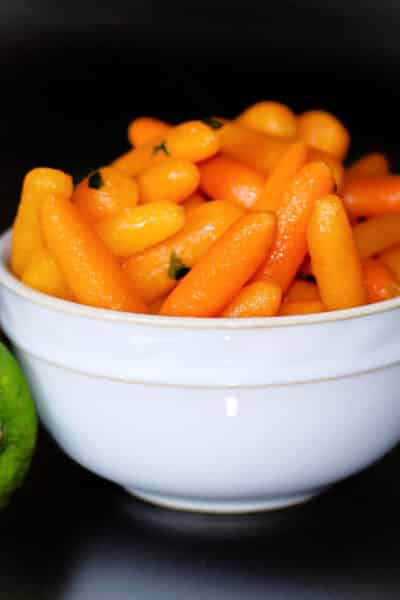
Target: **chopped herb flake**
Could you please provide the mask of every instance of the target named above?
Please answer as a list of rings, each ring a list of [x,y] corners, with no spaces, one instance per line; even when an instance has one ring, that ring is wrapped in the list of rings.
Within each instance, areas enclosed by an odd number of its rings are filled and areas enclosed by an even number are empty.
[[[201,120],[201,121],[213,129],[218,129],[222,127],[223,125],[223,123],[217,119],[212,117],[206,117],[202,119]]]
[[[100,189],[103,185],[103,180],[101,175],[99,171],[95,172],[89,176],[88,181],[88,187],[91,188],[96,189]]]
[[[190,271],[190,267],[184,264],[182,260],[177,256],[175,252],[172,252],[170,258],[170,264],[168,270],[168,275],[171,279],[180,280]]]
[[[166,141],[164,140],[162,140],[159,144],[153,147],[152,154],[154,155],[161,151],[165,153],[168,156],[170,156],[170,153],[166,145]]]

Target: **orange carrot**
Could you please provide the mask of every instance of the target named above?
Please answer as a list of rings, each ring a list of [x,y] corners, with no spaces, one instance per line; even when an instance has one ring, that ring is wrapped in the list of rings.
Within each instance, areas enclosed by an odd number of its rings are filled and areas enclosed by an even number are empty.
[[[252,276],[265,258],[275,235],[275,218],[273,214],[260,212],[243,216],[213,245],[207,254],[202,257],[188,274],[180,282],[167,298],[162,307],[160,314],[165,315],[201,317],[210,317],[217,316]]]
[[[30,287],[46,294],[70,301],[74,299],[71,291],[66,284],[65,280],[57,264],[47,249],[43,248],[38,248],[32,252],[31,258],[21,274],[21,281]]]
[[[290,184],[277,211],[277,235],[269,256],[266,262],[257,274],[256,279],[272,279],[282,287],[283,294],[287,291],[306,255],[307,250],[306,237],[307,226],[316,200],[326,195],[332,190],[334,184],[330,169],[322,162],[314,162],[304,166]]]
[[[291,300],[282,304],[279,314],[281,316],[303,315],[307,314],[320,313],[326,311],[326,308],[323,303],[319,300]]]
[[[70,199],[73,189],[72,178],[61,171],[47,168],[35,168],[28,173],[24,179],[17,215],[13,227],[13,232],[11,256],[11,268],[14,274],[21,276],[24,270],[31,261],[32,253],[39,249],[43,250],[43,241],[40,226],[39,213],[42,200],[49,196]]]
[[[221,151],[232,158],[237,160],[262,173],[268,175],[277,164],[283,154],[291,143],[291,140],[276,136],[266,134],[262,132],[250,129],[242,125],[235,120],[225,125],[218,133],[221,145]]]
[[[176,286],[179,280],[210,248],[216,241],[244,212],[235,204],[218,201],[210,201],[192,210],[187,222],[181,231],[164,241],[127,260],[123,265],[135,288],[146,302],[152,302],[160,297],[165,295]]]
[[[335,116],[325,111],[317,110],[313,110],[304,113],[298,117],[297,124],[297,130],[299,138],[303,140],[310,146],[328,153],[342,161],[346,155],[350,142],[350,136],[348,132],[341,122]]]
[[[353,229],[353,235],[361,257],[365,258],[373,256],[389,248],[395,244],[400,242],[400,213],[398,214],[384,214],[373,217],[355,225]]]
[[[396,213],[400,212],[400,175],[379,175],[371,176],[354,177],[346,178],[343,188],[342,193],[346,207],[350,214],[357,216],[372,216],[387,213]]]
[[[260,173],[240,162],[225,155],[218,155],[200,165],[200,185],[203,191],[210,197],[216,200],[221,200],[235,203],[244,208],[250,208],[256,204],[262,193],[265,182],[265,177]]]
[[[89,226],[83,219],[75,206],[65,198],[60,198],[49,196],[43,199],[40,210],[41,225],[46,245],[53,256],[62,272],[69,287],[78,301],[83,304],[98,307],[131,312],[147,312],[146,306],[134,291],[128,279],[117,262]]]
[[[238,117],[237,121],[249,128],[264,132],[265,133],[283,137],[295,138],[297,129],[297,122],[296,115],[285,105],[278,102],[268,101],[264,101],[254,104],[249,107]]]
[[[300,141],[290,145],[279,160],[275,167],[272,171],[267,180],[262,194],[258,197],[253,205],[253,210],[269,210],[275,212],[278,208],[282,199],[283,195],[289,184],[299,170],[308,161],[308,148],[304,142]]]
[[[207,198],[200,192],[196,192],[196,193],[192,195],[184,201],[183,206],[185,210],[186,217],[189,218],[193,211],[199,207],[207,202]]]
[[[384,154],[380,153],[372,153],[363,156],[358,160],[352,163],[350,167],[346,171],[346,177],[353,177],[377,175],[384,175],[389,173],[390,167],[388,160]]]
[[[280,306],[282,295],[280,287],[273,282],[260,282],[252,282],[241,289],[221,315],[223,317],[234,317],[238,318],[257,317],[266,317],[273,316],[277,314]]]
[[[307,235],[309,252],[322,301],[328,310],[343,309],[358,306],[365,303],[366,298],[360,259],[352,233],[352,230],[345,211],[342,200],[338,196],[331,195],[316,201],[311,217]]]
[[[363,261],[363,270],[364,282],[366,289],[368,303],[373,303],[394,298],[400,294],[400,285],[394,272],[386,265],[379,260],[370,258]]]
[[[200,179],[200,175],[199,170],[196,165],[187,160],[170,158],[166,158],[166,160],[160,163],[151,166],[140,173],[137,178],[141,203],[145,203],[165,201],[178,203],[182,202],[192,194],[197,189]]]
[[[216,154],[220,148],[219,134],[213,128],[201,121],[189,121],[173,127],[166,133],[164,137],[160,137],[156,140],[133,149],[116,159],[113,163],[114,167],[129,175],[134,176],[152,165],[162,161],[169,157],[177,158],[194,162],[199,162],[207,159]]]
[[[151,143],[164,136],[171,129],[171,125],[159,119],[148,117],[139,117],[130,122],[128,129],[128,138],[132,146],[135,147],[142,146],[148,143]]]
[[[331,171],[338,191],[342,189],[344,178],[344,173],[345,171],[343,166],[339,160],[326,152],[312,148],[309,149],[308,161],[312,162],[317,161],[322,161],[329,167]]]
[[[284,298],[284,302],[302,300],[320,300],[319,292],[316,284],[308,281],[302,280],[295,280],[290,287],[285,297]]]
[[[96,223],[104,218],[116,216],[121,210],[127,208],[132,208],[138,203],[139,197],[138,187],[136,181],[132,178],[111,167],[101,167],[92,173],[78,184],[73,193],[71,200],[78,208],[83,217],[90,223]]]

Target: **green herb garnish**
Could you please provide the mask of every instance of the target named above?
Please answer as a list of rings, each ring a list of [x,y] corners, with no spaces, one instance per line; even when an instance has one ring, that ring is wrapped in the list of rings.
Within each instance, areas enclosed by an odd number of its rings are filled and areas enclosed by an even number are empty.
[[[152,154],[154,155],[161,151],[165,153],[168,156],[170,156],[170,153],[166,145],[166,141],[164,140],[162,140],[159,144],[153,147]]]
[[[100,189],[103,185],[103,180],[101,175],[99,171],[95,172],[89,176],[88,181],[88,187],[91,188],[96,189]]]
[[[168,270],[168,275],[171,279],[180,280],[190,271],[190,267],[184,264],[184,263],[175,252],[172,252],[170,258],[170,262]]]
[[[200,120],[211,128],[216,130],[217,129],[221,128],[223,125],[223,123],[217,119],[213,117],[206,117]]]

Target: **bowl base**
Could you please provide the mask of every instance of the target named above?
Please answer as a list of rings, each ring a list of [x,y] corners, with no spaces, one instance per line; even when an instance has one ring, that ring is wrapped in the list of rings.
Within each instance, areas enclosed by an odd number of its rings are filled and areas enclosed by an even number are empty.
[[[274,510],[286,508],[307,502],[324,490],[318,489],[306,494],[293,495],[282,497],[277,497],[253,500],[221,500],[217,501],[209,500],[201,500],[194,498],[187,497],[173,496],[143,492],[141,490],[125,488],[128,493],[140,499],[158,506],[174,510],[209,513],[228,514],[234,514],[258,512]]]

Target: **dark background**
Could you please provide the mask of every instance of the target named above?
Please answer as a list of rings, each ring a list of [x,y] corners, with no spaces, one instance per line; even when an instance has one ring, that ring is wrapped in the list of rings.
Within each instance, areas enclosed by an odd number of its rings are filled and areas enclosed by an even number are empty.
[[[365,150],[386,150],[393,163],[399,162],[399,116],[400,6],[392,0],[320,2],[316,0],[236,3],[215,0],[198,3],[159,0],[111,1],[0,0],[0,159],[1,229],[11,223],[23,175],[32,166],[45,165],[66,169],[78,177],[126,149],[126,123],[136,115],[149,114],[173,121],[212,114],[232,116],[259,98],[283,100],[297,111],[321,107],[335,112],[352,131],[354,157]],[[396,450],[379,464],[308,505],[286,511],[243,517],[209,517],[169,512],[131,500],[124,492],[80,469],[60,453],[42,432],[30,477],[11,505],[0,514],[0,600],[35,600],[222,599],[400,599],[400,449]]]

